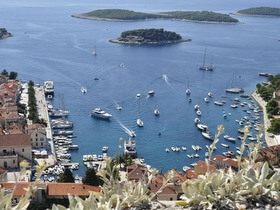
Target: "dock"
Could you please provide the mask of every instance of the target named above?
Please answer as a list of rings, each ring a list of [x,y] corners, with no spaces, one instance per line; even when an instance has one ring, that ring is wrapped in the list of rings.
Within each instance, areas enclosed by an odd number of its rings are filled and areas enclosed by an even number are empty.
[[[276,138],[276,136],[271,133],[267,132],[268,127],[269,128],[271,124],[267,114],[266,107],[267,102],[264,101],[259,94],[258,95],[256,91],[255,90],[252,94],[252,96],[256,102],[260,105],[263,111],[264,125],[264,135],[266,143],[268,147],[278,145],[280,144],[280,138]]]

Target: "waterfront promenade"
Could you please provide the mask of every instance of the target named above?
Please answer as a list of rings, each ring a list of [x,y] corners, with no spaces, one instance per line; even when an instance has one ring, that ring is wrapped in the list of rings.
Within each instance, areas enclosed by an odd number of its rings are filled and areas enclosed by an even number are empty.
[[[47,166],[54,165],[56,162],[55,150],[53,140],[50,122],[48,113],[48,109],[45,97],[45,93],[43,87],[41,86],[38,86],[34,87],[35,91],[37,108],[38,110],[39,118],[42,118],[47,123],[46,132],[46,136],[48,141],[49,141],[51,149],[51,154],[48,155],[48,159],[39,159],[37,160],[39,164],[43,161],[44,162],[46,162]]]
[[[261,107],[263,111],[264,123],[264,134],[266,142],[268,147],[280,144],[280,138],[278,138],[274,135],[271,133],[267,132],[267,130],[270,126],[271,124],[266,111],[266,106],[267,102],[264,101],[259,94],[258,95],[256,91],[255,90],[252,94],[252,96],[255,100]]]

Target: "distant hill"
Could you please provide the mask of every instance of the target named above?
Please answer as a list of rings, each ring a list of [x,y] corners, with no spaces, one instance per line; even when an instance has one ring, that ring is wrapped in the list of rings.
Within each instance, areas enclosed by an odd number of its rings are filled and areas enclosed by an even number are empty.
[[[101,10],[97,10],[90,12],[81,14],[73,15],[71,16],[74,17],[88,19],[106,20],[117,21],[131,21],[151,19],[171,19],[187,21],[209,22],[216,23],[238,23],[238,20],[233,18],[226,14],[217,13],[209,11],[183,11],[165,12],[154,14],[138,12],[128,10],[118,9],[105,9]]]
[[[150,29],[141,29],[126,31],[122,32],[121,36],[119,38],[110,40],[110,42],[118,43],[123,44],[139,44],[137,45],[146,44],[169,44],[187,41],[190,41],[190,39],[184,39],[178,34],[174,32],[163,30],[165,29],[158,29],[152,28]]]
[[[0,28],[0,39],[7,38],[7,37],[11,37],[12,35],[12,34],[8,32],[5,28]]]
[[[251,15],[257,15],[274,16],[280,16],[280,8],[264,7],[255,7],[253,8],[252,8],[240,10],[237,12],[238,14]]]

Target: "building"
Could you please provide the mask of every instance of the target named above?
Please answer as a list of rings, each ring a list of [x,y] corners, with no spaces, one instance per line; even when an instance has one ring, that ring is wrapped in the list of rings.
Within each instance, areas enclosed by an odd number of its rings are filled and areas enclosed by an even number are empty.
[[[46,127],[44,125],[40,124],[31,124],[26,127],[26,133],[30,135],[31,137],[31,139],[32,147],[37,148],[46,148],[47,144],[46,129]]]
[[[19,164],[22,160],[26,160],[30,162],[31,162],[32,158],[31,149],[31,140],[30,135],[26,134],[11,134],[9,135],[0,135],[0,167],[2,167],[6,169],[9,168],[18,168]]]
[[[216,156],[211,158],[210,163],[210,164],[215,166],[218,169],[228,169],[230,168],[235,171],[238,171],[238,161],[237,159],[229,158],[219,155]]]
[[[131,165],[127,167],[127,176],[129,181],[135,180],[133,181],[138,181],[142,179],[144,180],[147,179],[147,174],[148,172],[147,167],[139,164],[133,164],[135,165]]]
[[[260,149],[259,154],[259,158],[258,156],[257,161],[269,161],[269,162],[271,165],[280,166],[280,145],[275,145],[277,146],[272,146],[265,148]]]
[[[32,201],[30,202],[35,202],[40,203],[45,202],[49,204],[50,206],[54,203],[58,204],[59,203],[63,204],[67,204],[68,200],[68,194],[75,196],[78,196],[83,199],[89,196],[91,192],[100,192],[101,188],[100,187],[85,185],[81,183],[40,183],[36,185],[37,189],[36,193],[32,197]],[[13,198],[15,203],[17,203],[21,197],[25,196],[26,192],[26,189],[30,186],[31,182],[17,182],[19,183],[11,182],[0,182],[0,188],[4,188],[7,193],[14,191]]]

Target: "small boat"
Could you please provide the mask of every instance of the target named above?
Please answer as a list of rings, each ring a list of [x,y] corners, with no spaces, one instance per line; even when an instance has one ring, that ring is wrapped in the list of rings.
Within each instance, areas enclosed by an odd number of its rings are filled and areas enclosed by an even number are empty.
[[[192,145],[192,149],[195,151],[197,151],[197,149],[195,145]]]
[[[200,109],[199,105],[196,104],[194,107],[195,110],[199,110]]]
[[[211,99],[213,97],[213,93],[212,92],[208,92],[207,96],[208,95]]]
[[[197,150],[201,150],[202,148],[198,145],[196,146]]]
[[[195,124],[199,124],[200,123],[200,119],[199,118],[195,118],[194,121]]]
[[[191,168],[187,166],[183,166],[183,171],[185,172],[189,169]]]
[[[78,150],[79,149],[78,145],[69,145],[69,150]]]
[[[95,108],[94,110],[93,108],[91,115],[94,117],[102,119],[106,119],[109,120],[112,116],[112,115],[106,112],[100,108]]]
[[[226,104],[226,101],[224,100],[220,101],[224,104]]]
[[[47,95],[47,99],[51,100],[52,98],[53,100],[53,95],[49,94],[51,95]]]
[[[122,63],[121,62],[120,67],[125,67],[124,63]]]
[[[184,146],[182,146],[182,150],[185,151],[186,151],[187,148]]]
[[[144,125],[143,121],[139,118],[138,118],[136,122],[139,127],[143,127]]]
[[[81,92],[83,93],[87,93],[87,88],[83,87],[81,87]]]
[[[136,96],[136,98],[140,98],[141,96],[141,94],[139,92]]]
[[[174,153],[176,150],[176,148],[175,147],[171,147],[171,149]]]
[[[203,115],[201,114],[203,113],[199,110],[197,110],[196,114],[199,116]]]
[[[194,163],[190,164],[191,166],[195,167],[197,164],[198,163]]]
[[[129,134],[132,138],[135,137],[136,137],[136,133],[132,130],[131,131],[130,129]]]
[[[231,108],[238,108],[238,105],[237,104],[233,104],[232,103]]]
[[[226,148],[229,148],[229,145],[222,143],[221,145]]]
[[[236,94],[244,92],[245,91],[241,88],[235,87],[231,87],[233,88],[227,88],[226,91],[228,93],[235,93]]]
[[[247,139],[251,141],[256,141],[257,139],[258,138],[250,137]]]
[[[170,150],[167,148],[164,150],[168,153]]]
[[[118,110],[122,110],[122,107],[115,101],[114,101],[116,109]]]
[[[105,152],[105,154],[108,150],[108,146],[103,146],[102,151],[103,152]]]
[[[246,111],[247,114],[251,114],[251,112],[250,111]]]
[[[235,142],[236,140],[236,138],[231,137],[228,135],[224,135],[224,139],[229,140],[227,141]]]
[[[158,115],[159,117],[160,113],[157,108],[155,111],[154,109],[154,113],[157,117]]]
[[[214,104],[219,106],[223,106],[223,103],[219,101],[214,101]]]
[[[214,140],[214,136],[209,133],[211,132],[204,132],[203,130],[202,135],[203,137],[209,140],[213,141]]]
[[[190,99],[189,97],[188,102],[191,103],[192,101],[191,97]]]
[[[191,94],[191,90],[189,89],[186,90],[186,95],[190,95]]]
[[[197,126],[200,130],[204,131],[208,130],[208,126],[206,125],[201,124],[197,124]]]
[[[272,76],[272,74],[264,72],[260,72],[262,73],[259,73],[259,76],[267,77]]]
[[[93,80],[99,80],[99,78],[97,77],[93,77]]]
[[[238,98],[234,98],[234,101],[239,102],[241,100]]]
[[[209,99],[206,97],[205,96],[204,101],[207,103],[209,103]]]
[[[223,118],[226,119],[227,119],[227,115],[225,114],[223,114]]]
[[[189,158],[193,158],[193,156],[188,154],[187,157]]]
[[[240,121],[239,120],[235,120],[235,122],[239,123]]]
[[[241,154],[240,150],[236,150],[236,151],[240,156]]]
[[[199,155],[198,154],[194,154],[195,159],[196,158],[199,158]]]
[[[155,92],[154,90],[150,90],[149,92],[148,90],[148,96],[154,96]]]

